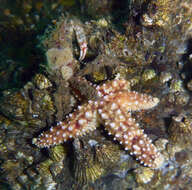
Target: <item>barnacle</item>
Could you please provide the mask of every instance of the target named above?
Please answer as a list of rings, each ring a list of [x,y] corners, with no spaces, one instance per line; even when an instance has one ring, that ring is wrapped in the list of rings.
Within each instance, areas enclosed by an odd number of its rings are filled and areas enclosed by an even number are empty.
[[[74,167],[73,165],[74,171],[74,176],[77,181],[78,184],[81,185],[96,181],[99,178],[104,174],[104,170],[99,163],[95,161],[94,155],[90,147],[87,147],[83,148],[84,145],[77,139],[76,139],[73,144],[74,148]]]
[[[33,82],[40,90],[45,89],[46,89],[52,86],[52,85],[48,78],[47,79],[44,75],[40,74],[36,74],[34,78],[33,77]]]
[[[170,126],[169,127],[169,134],[170,140],[171,142],[180,146],[183,148],[189,147],[191,144],[192,125],[192,116],[190,115],[185,115],[181,114],[172,118],[172,122]]]

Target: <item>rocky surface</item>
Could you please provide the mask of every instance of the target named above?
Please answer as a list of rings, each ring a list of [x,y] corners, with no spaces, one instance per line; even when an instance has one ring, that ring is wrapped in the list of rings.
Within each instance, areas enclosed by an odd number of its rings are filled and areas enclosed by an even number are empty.
[[[191,45],[192,33],[192,5],[190,0],[181,1],[177,0],[173,3],[169,0],[141,1],[131,1],[127,3],[112,1],[102,1],[103,4],[95,5],[95,1],[62,1],[45,3],[38,1],[17,1],[11,9],[9,1],[3,1],[1,15],[3,19],[0,40],[4,47],[0,49],[1,60],[0,65],[1,93],[0,118],[0,188],[17,190],[28,189],[67,189],[96,189],[100,190],[131,189],[137,190],[152,189],[166,190],[179,189],[190,189],[192,182],[191,172],[192,168],[192,151],[191,147],[192,117],[191,85],[192,75],[192,49]],[[130,156],[112,137],[107,134],[102,125],[88,135],[67,142],[53,147],[41,149],[32,144],[32,139],[58,122],[65,119],[68,114],[73,113],[77,106],[95,97],[94,90],[90,86],[90,82],[96,85],[105,83],[115,78],[124,79],[130,84],[129,89],[152,95],[160,100],[158,106],[153,110],[134,112],[133,116],[147,135],[151,138],[158,150],[164,156],[164,164],[158,169],[152,169],[138,163],[135,158]],[[77,83],[77,77],[86,78]],[[82,10],[74,11],[79,5]],[[82,46],[81,41],[85,42],[87,46]],[[8,34],[12,34],[13,37],[9,39]],[[15,46],[9,45],[16,42]],[[93,13],[93,7],[97,8]],[[38,37],[39,41],[33,39]],[[21,49],[20,44],[24,44]],[[24,77],[25,82],[21,82]]]

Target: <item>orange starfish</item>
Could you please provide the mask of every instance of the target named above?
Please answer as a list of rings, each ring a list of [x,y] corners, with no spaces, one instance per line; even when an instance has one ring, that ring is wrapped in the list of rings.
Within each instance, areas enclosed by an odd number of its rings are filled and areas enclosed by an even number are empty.
[[[146,94],[142,94],[132,91],[127,90],[129,85],[128,81],[121,79],[115,79],[95,88],[96,89],[98,98],[94,101],[89,101],[81,106],[79,106],[77,110],[71,114],[69,114],[66,120],[58,123],[57,127],[51,127],[50,130],[43,133],[36,139],[33,139],[34,144],[35,144],[39,147],[50,147],[48,146],[59,144],[66,141],[71,138],[77,138],[84,135],[89,132],[95,130],[99,123],[102,122],[109,135],[114,135],[114,140],[118,140],[125,148],[125,150],[130,150],[130,154],[135,156],[137,160],[140,160],[140,163],[153,168],[159,168],[162,164],[164,160],[162,155],[158,152],[156,148],[152,143],[152,142],[147,136],[144,131],[139,128],[139,124],[135,122],[135,120],[131,115],[131,111],[136,111],[148,109],[152,108],[158,104],[159,99]]]

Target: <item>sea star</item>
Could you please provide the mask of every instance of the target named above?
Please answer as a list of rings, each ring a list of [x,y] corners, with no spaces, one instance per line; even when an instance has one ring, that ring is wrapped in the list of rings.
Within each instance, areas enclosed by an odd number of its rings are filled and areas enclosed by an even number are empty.
[[[125,150],[130,150],[130,154],[135,156],[137,160],[140,160],[140,163],[153,168],[159,168],[162,164],[164,160],[162,155],[158,152],[156,148],[152,143],[152,142],[147,136],[142,129],[139,128],[139,124],[135,122],[135,120],[131,115],[131,111],[136,111],[148,109],[152,108],[158,104],[159,99],[146,94],[141,94],[137,92],[128,90],[129,83],[125,80],[121,79],[116,79],[107,82],[102,85],[96,87],[97,97],[94,101],[90,100],[86,103],[78,107],[76,111],[68,115],[65,121],[61,122],[60,121],[56,127],[51,127],[50,130],[43,133],[37,138],[33,139],[33,143],[40,147],[50,147],[48,146],[59,144],[66,141],[71,138],[77,138],[84,135],[89,132],[95,130],[99,123],[103,123],[109,135],[114,135],[114,140],[118,140],[125,148]]]

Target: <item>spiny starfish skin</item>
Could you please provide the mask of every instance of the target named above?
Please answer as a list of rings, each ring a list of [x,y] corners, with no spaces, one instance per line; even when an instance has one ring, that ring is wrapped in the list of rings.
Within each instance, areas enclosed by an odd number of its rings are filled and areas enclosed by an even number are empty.
[[[106,95],[100,103],[99,101],[98,111],[104,123],[106,129],[109,133],[107,134],[115,136],[114,140],[118,140],[125,148],[125,150],[131,150],[131,154],[135,154],[136,158],[140,160],[140,163],[150,167],[157,168],[161,165],[163,160],[162,156],[158,153],[156,148],[151,142],[151,141],[143,131],[139,128],[139,124],[134,121],[136,120],[131,117],[131,113],[127,111],[137,111],[143,109],[147,109],[151,108],[159,102],[158,98],[153,98],[144,94],[139,94],[136,92],[121,91],[110,96]]]
[[[131,111],[136,111],[148,109],[152,108],[158,104],[159,100],[158,98],[155,98],[146,94],[142,94],[132,91],[128,91],[127,88],[129,85],[128,81],[116,79],[96,87],[98,98],[96,101],[89,101],[81,106],[79,106],[77,110],[68,116],[66,120],[58,123],[57,127],[51,127],[51,129],[41,134],[37,139],[33,139],[34,144],[35,144],[39,147],[50,147],[48,146],[59,144],[66,141],[71,138],[76,138],[96,129],[96,128],[100,121],[104,124],[105,128],[108,132],[108,134],[114,136],[114,140],[118,140],[125,148],[125,150],[130,150],[130,154],[135,156],[137,160],[140,160],[140,163],[153,168],[159,168],[162,164],[164,160],[162,155],[158,152],[156,148],[152,143],[152,142],[143,131],[139,128],[139,124],[135,122],[131,115]]]
[[[83,106],[78,106],[77,110],[73,113],[68,115],[65,121],[61,122],[58,123],[56,127],[51,127],[49,131],[42,133],[35,143],[38,146],[42,148],[43,147],[48,147],[52,145],[56,145],[66,141],[71,138],[75,138],[79,136],[82,136],[91,131],[95,130],[97,126],[97,110],[93,102],[89,101],[88,103],[81,105]]]

